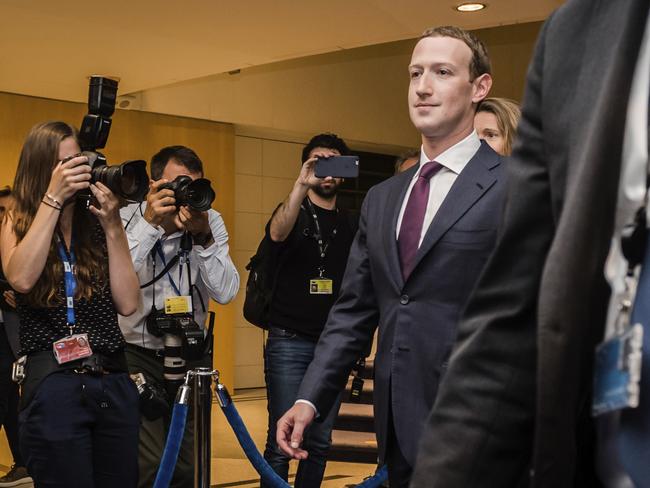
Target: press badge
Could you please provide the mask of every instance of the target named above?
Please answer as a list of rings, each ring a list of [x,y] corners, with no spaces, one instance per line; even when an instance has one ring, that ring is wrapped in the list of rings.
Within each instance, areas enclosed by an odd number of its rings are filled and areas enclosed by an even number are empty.
[[[320,278],[311,279],[309,283],[309,288],[310,294],[318,294],[331,295],[333,292],[333,280],[325,278],[320,277]]]
[[[597,347],[595,361],[594,392],[592,408],[592,415],[596,416],[624,408],[634,408],[638,406],[640,393],[639,384],[641,369],[641,352],[643,341],[643,326],[637,323],[630,327],[623,333],[603,342]]]
[[[76,334],[65,337],[53,343],[53,353],[58,363],[61,364],[91,356],[92,352],[89,342],[87,333]]]
[[[192,313],[192,296],[174,296],[165,298],[165,302],[164,304],[165,310],[165,314],[177,314]]]

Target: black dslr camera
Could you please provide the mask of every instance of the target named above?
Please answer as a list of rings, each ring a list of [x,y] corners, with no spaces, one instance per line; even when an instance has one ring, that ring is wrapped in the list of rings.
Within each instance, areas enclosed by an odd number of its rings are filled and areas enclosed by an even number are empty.
[[[167,314],[161,310],[152,309],[146,320],[147,331],[155,337],[162,337],[167,334],[179,337],[182,342],[180,356],[186,360],[198,360],[202,358],[204,354],[204,335],[202,327],[193,319],[192,314]]]
[[[210,207],[215,198],[215,193],[211,186],[210,180],[203,178],[193,180],[189,176],[181,175],[174,179],[173,181],[160,186],[160,189],[170,189],[174,191],[174,197],[176,201],[176,207],[187,205],[196,210],[201,211],[207,211]]]
[[[91,76],[89,85],[88,106],[88,114],[84,117],[79,134],[80,146],[82,150],[82,154],[88,157],[91,168],[91,183],[101,182],[117,195],[129,201],[142,201],[148,190],[149,179],[146,170],[146,162],[142,160],[127,161],[121,164],[113,166],[108,166],[105,156],[96,150],[105,147],[112,123],[111,117],[114,112],[116,100],[118,82],[112,79],[98,76]],[[79,196],[90,200],[90,192],[85,192]]]
[[[130,375],[136,386],[139,394],[140,409],[144,417],[152,421],[164,416],[170,412],[170,402],[166,391],[160,388],[155,381],[148,380],[148,376],[143,373],[136,373]]]

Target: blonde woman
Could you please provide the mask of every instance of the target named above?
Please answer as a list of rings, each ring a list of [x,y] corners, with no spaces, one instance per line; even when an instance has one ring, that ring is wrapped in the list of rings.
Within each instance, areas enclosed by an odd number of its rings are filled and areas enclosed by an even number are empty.
[[[518,103],[512,100],[504,98],[485,98],[478,106],[474,121],[474,126],[479,138],[484,140],[498,153],[503,156],[509,156],[511,153],[518,123],[521,116],[521,112]]]

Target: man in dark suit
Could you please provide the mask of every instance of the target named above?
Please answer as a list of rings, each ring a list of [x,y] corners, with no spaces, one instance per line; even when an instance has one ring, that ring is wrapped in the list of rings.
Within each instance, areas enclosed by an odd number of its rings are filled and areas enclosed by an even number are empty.
[[[304,429],[316,417],[324,419],[344,385],[352,365],[379,325],[379,336],[375,364],[375,422],[381,458],[388,464],[390,487],[407,486],[414,465],[420,432],[435,398],[439,379],[444,374],[456,331],[457,320],[493,246],[501,213],[504,184],[501,176],[502,160],[488,145],[480,141],[472,126],[476,105],[487,95],[491,85],[490,67],[485,46],[472,35],[453,26],[427,30],[415,46],[409,68],[410,82],[408,101],[412,122],[422,135],[421,157],[418,165],[374,187],[368,192],[362,208],[358,233],[352,246],[339,298],[331,311],[311,364],[302,382],[297,402],[278,423],[278,444],[290,455],[301,460],[308,454],[299,447]]]
[[[613,2],[569,1],[549,18],[541,33],[529,72],[517,144],[508,168],[507,204],[498,242],[461,321],[458,342],[422,440],[412,486],[430,488],[531,486],[542,487],[601,486],[594,473],[615,465],[617,453],[594,466],[595,426],[591,417],[594,351],[604,334],[610,292],[605,277],[625,276],[626,267],[610,270],[617,253],[620,230],[643,203],[646,186],[648,151],[648,63],[647,0],[620,0]],[[647,475],[634,481],[637,487],[648,486],[648,432],[638,429],[634,435],[646,446],[635,450]],[[640,412],[648,412],[648,390],[643,391],[650,358],[644,356]],[[622,410],[621,434],[625,429],[625,419],[634,409]],[[619,478],[608,482],[609,486],[632,486]],[[619,302],[612,300],[609,309],[615,313]]]

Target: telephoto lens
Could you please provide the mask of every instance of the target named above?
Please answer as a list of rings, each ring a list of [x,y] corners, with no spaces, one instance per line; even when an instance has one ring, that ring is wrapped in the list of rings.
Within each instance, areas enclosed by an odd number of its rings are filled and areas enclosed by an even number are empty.
[[[105,159],[99,153],[85,150],[82,154],[88,157],[89,163],[91,167],[91,183],[100,182],[108,187],[111,191],[127,200],[139,202],[143,200],[148,190],[148,175],[146,169],[146,162],[142,160],[137,160],[127,161],[121,164],[112,166],[108,166]]]
[[[182,384],[186,370],[186,361],[181,357],[182,345],[182,341],[179,336],[172,334],[164,334],[164,359],[163,374],[165,381],[165,385],[169,398],[174,398],[178,387]]]
[[[160,189],[170,189],[174,191],[174,196],[177,206],[186,205],[198,211],[207,211],[210,207],[215,198],[215,193],[211,186],[210,180],[203,178],[199,178],[195,180],[185,175],[181,175],[172,181],[160,186]]]

